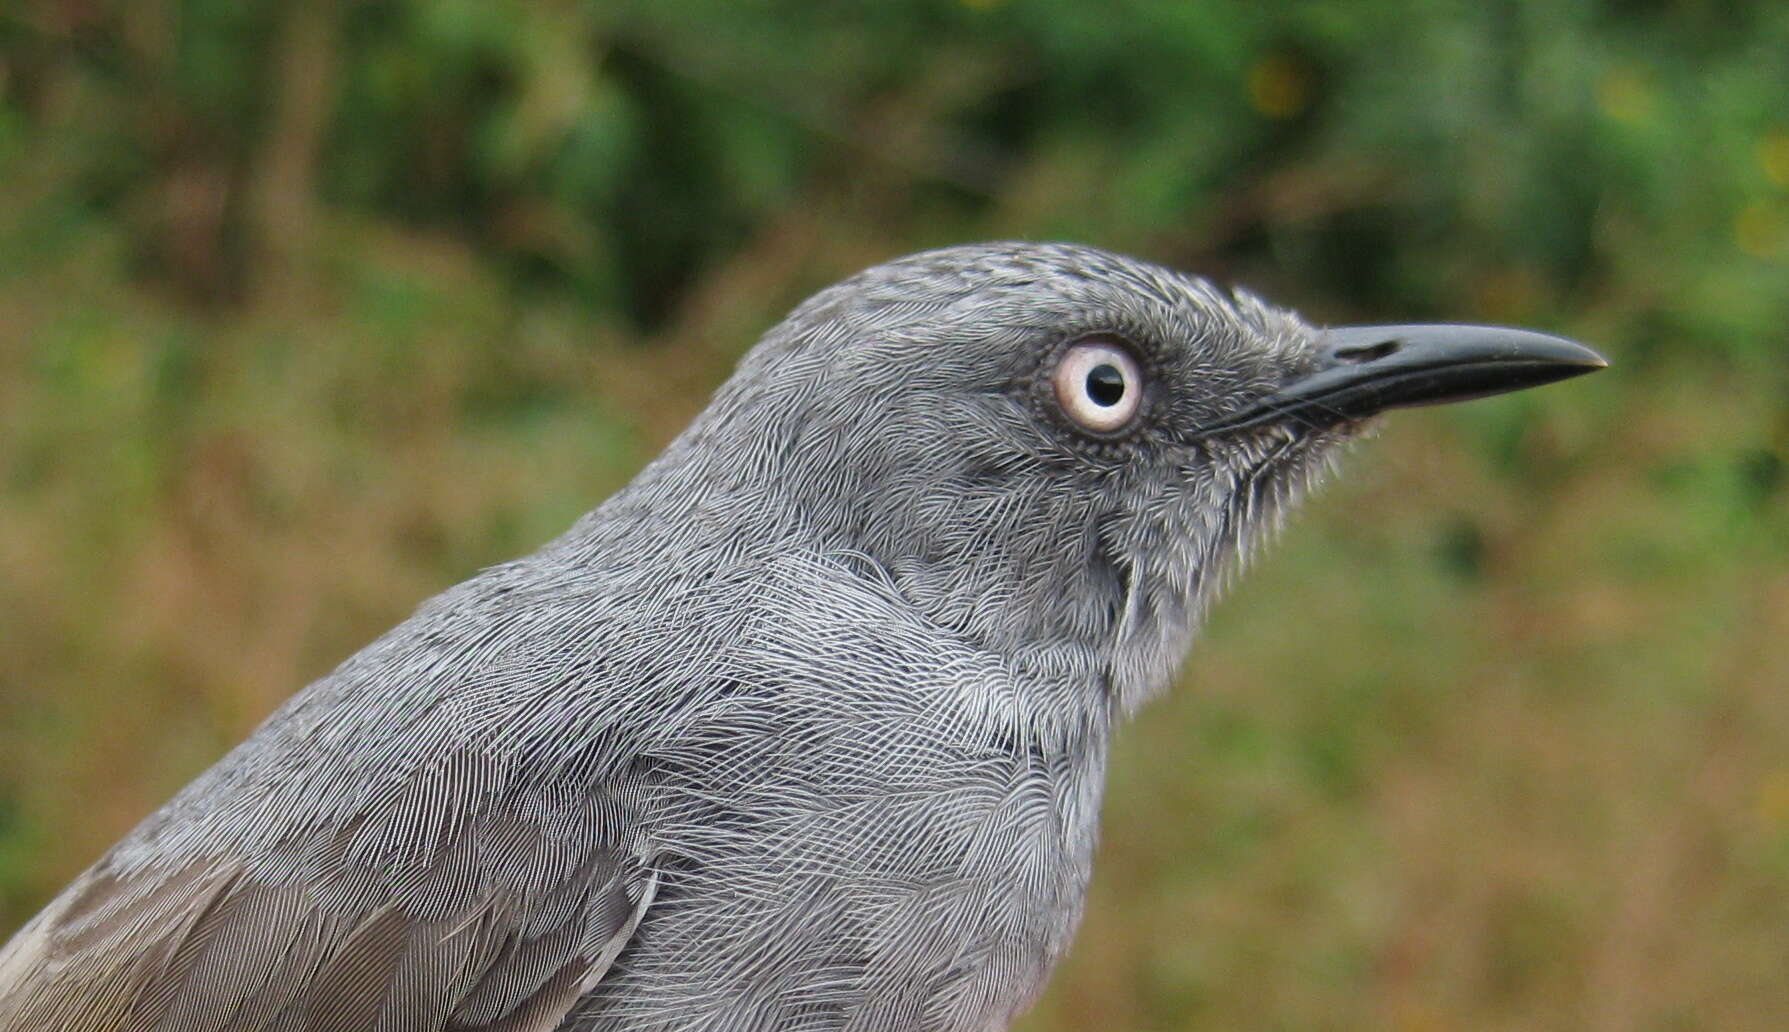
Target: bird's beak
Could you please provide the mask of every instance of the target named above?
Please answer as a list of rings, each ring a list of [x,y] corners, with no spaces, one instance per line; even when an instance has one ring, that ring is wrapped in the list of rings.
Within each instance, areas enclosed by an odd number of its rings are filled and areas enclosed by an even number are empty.
[[[1389,409],[1460,401],[1542,385],[1606,367],[1606,360],[1589,348],[1569,340],[1527,330],[1493,326],[1432,324],[1343,327],[1324,330],[1318,339],[1319,355],[1315,368],[1214,429],[1232,429],[1289,417],[1328,425],[1363,418]]]

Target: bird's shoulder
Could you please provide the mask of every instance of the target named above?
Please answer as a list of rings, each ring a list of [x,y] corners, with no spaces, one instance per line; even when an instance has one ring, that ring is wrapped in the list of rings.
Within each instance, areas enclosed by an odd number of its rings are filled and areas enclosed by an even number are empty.
[[[406,786],[415,794],[388,799],[390,819],[375,810],[252,853],[114,851],[87,873],[0,953],[0,1029],[100,1032],[129,1028],[187,1032],[260,1029],[547,1029],[600,977],[654,895],[656,875],[601,826],[617,820],[615,801],[536,791],[484,796],[483,804],[468,804],[442,783],[433,799],[428,777]]]
[[[499,576],[452,590],[289,702],[245,742],[127,837],[0,951],[0,1030],[219,1032],[253,1029],[547,1029],[601,975],[653,897],[657,878],[639,840],[647,801],[644,775],[629,765],[621,725],[650,719],[615,703],[632,681],[612,674],[614,652],[579,653],[606,623],[600,592],[531,594]]]

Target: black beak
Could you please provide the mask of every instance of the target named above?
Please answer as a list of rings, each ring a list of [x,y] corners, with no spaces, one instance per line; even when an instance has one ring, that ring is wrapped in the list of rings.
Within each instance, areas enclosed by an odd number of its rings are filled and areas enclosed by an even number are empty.
[[[1206,430],[1235,428],[1291,417],[1326,425],[1364,418],[1389,409],[1460,401],[1538,386],[1604,368],[1608,362],[1593,350],[1569,340],[1527,330],[1492,326],[1434,324],[1328,328],[1320,338],[1321,353],[1316,367],[1247,410]]]

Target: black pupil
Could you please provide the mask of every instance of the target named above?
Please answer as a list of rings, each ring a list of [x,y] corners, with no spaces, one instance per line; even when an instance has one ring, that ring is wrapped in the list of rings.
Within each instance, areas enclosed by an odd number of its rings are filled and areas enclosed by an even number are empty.
[[[1111,364],[1100,364],[1087,373],[1086,384],[1087,395],[1097,404],[1103,407],[1111,407],[1123,399],[1126,390],[1125,379],[1121,371]]]

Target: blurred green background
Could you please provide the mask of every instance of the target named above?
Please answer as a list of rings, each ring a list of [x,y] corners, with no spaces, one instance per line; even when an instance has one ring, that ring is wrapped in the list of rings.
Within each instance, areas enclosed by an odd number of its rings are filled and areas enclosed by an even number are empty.
[[[1532,324],[1596,343],[1614,368],[1558,388],[1393,418],[1219,609],[1176,694],[1126,733],[1116,754],[1099,875],[1077,949],[1024,1029],[1789,1029],[1789,5],[1773,0],[1090,3],[1054,0],[807,4],[729,0],[10,0],[0,10],[0,934],[277,705],[442,587],[545,541],[620,484],[686,421],[756,336],[809,291],[871,263],[927,246],[1006,236],[1095,243],[1247,285],[1323,321],[1450,318]]]

